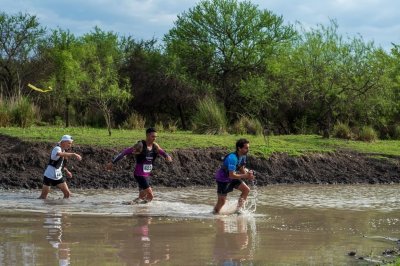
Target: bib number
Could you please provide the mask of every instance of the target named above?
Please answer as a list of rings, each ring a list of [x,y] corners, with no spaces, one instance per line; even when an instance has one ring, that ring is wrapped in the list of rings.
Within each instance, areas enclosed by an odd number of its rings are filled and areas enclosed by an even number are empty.
[[[56,179],[61,179],[62,177],[62,173],[61,168],[55,170],[55,175]]]
[[[146,173],[150,173],[152,170],[152,166],[153,168],[152,164],[144,164],[143,167],[143,172]]]

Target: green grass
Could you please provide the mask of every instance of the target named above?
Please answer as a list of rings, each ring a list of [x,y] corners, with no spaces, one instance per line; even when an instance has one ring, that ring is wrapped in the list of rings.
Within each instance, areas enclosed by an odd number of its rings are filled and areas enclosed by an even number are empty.
[[[382,265],[389,266],[400,266],[400,257],[398,257],[394,262],[386,264],[384,264]]]
[[[371,153],[377,156],[400,155],[400,141],[376,141],[371,143],[358,141],[350,141],[338,139],[324,139],[316,135],[293,135],[271,136],[266,140],[263,136],[243,135],[207,135],[195,134],[189,131],[179,131],[174,133],[164,132],[158,132],[158,138],[157,142],[164,148],[169,151],[180,148],[224,147],[229,149],[234,150],[236,140],[242,137],[247,138],[250,142],[251,153],[260,156],[267,157],[274,152],[284,152],[296,156],[310,152],[328,152],[340,149],[349,149],[367,153]],[[72,127],[68,128],[52,127],[31,127],[26,129],[14,127],[0,127],[0,134],[14,136],[28,141],[51,142],[58,142],[62,135],[67,134],[72,135],[77,145],[82,144],[105,147],[112,147],[118,149],[133,145],[136,141],[145,138],[144,130],[134,130],[114,129],[110,138],[106,129],[101,129],[82,127]]]

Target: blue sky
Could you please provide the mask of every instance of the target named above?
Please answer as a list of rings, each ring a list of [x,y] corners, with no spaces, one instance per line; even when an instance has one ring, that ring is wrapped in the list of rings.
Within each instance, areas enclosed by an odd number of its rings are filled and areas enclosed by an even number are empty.
[[[0,11],[12,14],[19,12],[25,12],[38,16],[40,24],[50,29],[58,27],[69,30],[77,35],[88,33],[97,25],[103,30],[116,32],[122,35],[130,35],[137,39],[149,39],[154,37],[160,40],[173,26],[178,15],[196,5],[199,1],[189,0],[67,0],[0,0]],[[376,46],[380,46],[389,51],[392,46],[391,43],[400,44],[400,1],[394,0],[252,0],[251,2],[258,5],[260,9],[267,9],[278,15],[282,15],[285,21],[289,23],[299,22],[306,28],[315,27],[319,24],[328,25],[330,19],[335,19],[339,26],[339,32],[344,36],[354,36],[361,35],[365,41],[374,41]]]

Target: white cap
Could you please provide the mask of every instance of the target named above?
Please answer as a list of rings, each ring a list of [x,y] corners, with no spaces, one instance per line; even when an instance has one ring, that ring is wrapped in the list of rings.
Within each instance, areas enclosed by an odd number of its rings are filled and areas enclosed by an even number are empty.
[[[60,142],[67,141],[71,141],[72,143],[73,140],[71,136],[69,135],[63,135]]]

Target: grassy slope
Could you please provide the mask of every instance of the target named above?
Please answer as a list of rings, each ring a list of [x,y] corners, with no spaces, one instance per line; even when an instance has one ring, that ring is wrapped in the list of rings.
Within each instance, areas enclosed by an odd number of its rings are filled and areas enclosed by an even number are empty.
[[[349,149],[369,153],[375,153],[379,155],[400,155],[400,141],[378,141],[371,143],[333,139],[323,139],[319,136],[315,135],[294,135],[270,136],[267,140],[262,136],[255,136],[247,135],[243,136],[233,135],[202,135],[194,134],[188,131],[180,131],[175,133],[163,132],[158,132],[158,143],[168,151],[179,148],[225,147],[233,150],[237,139],[244,137],[250,140],[251,153],[260,156],[268,157],[272,152],[285,152],[291,155],[299,155],[308,152],[325,152],[332,151],[336,149]],[[118,149],[130,146],[137,140],[144,138],[144,130],[113,130],[110,138],[105,129],[99,129],[79,127],[72,127],[67,129],[55,127],[33,127],[25,129],[10,127],[8,128],[0,128],[0,134],[3,134],[18,137],[30,141],[57,142],[63,134],[68,134],[72,135],[78,145],[83,144],[106,147],[113,147]]]

